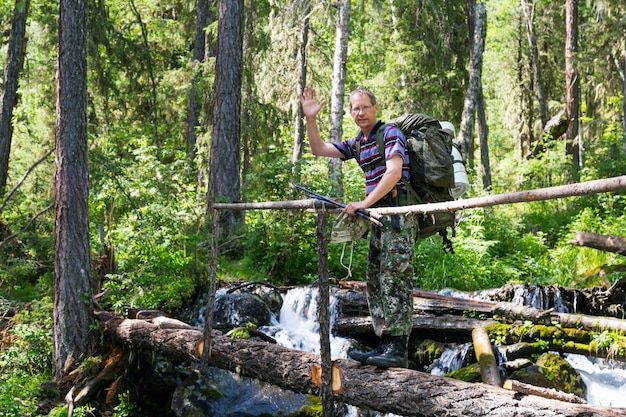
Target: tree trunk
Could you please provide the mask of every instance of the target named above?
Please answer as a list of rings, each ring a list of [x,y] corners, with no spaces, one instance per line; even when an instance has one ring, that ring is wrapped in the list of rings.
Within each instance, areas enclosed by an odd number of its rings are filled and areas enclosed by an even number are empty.
[[[318,212],[317,219],[316,231],[318,255],[318,268],[319,308],[318,312],[319,320],[320,346],[321,378],[319,386],[322,399],[323,413],[323,417],[334,417],[333,390],[332,369],[330,339],[331,330],[330,323],[330,287],[328,269],[328,258],[327,223],[327,213],[322,210]]]
[[[240,121],[242,74],[243,63],[242,59],[244,4],[244,0],[219,0],[218,22],[217,57],[215,73],[211,140],[210,151],[210,180],[207,200],[208,208],[207,213],[211,212],[210,207],[213,202],[235,202],[240,200]],[[220,234],[226,241],[238,227],[243,224],[243,211],[226,211],[221,214]]]
[[[489,157],[488,134],[488,128],[486,116],[484,97],[481,78],[479,76],[476,103],[476,108],[479,137],[479,142],[481,158],[483,190],[491,190],[492,186]],[[487,19],[485,3],[481,3],[476,6],[476,15],[475,30],[481,40],[480,47],[480,53],[482,57],[484,50],[484,45],[486,37]],[[482,72],[482,59],[480,65]]]
[[[481,319],[464,317],[460,315],[435,313],[430,312],[417,314],[413,316],[412,327],[413,331],[421,336],[427,336],[431,337],[445,335],[455,338],[467,340],[469,335],[474,328],[496,323],[496,321],[491,319]],[[368,317],[342,317],[335,320],[333,330],[337,334],[345,336],[368,336],[373,334],[372,320]]]
[[[344,98],[346,74],[346,65],[349,33],[350,13],[350,0],[338,0],[338,13],[336,31],[332,89],[331,100],[331,119],[330,142],[337,143],[342,140],[343,132],[342,126],[344,111]],[[328,163],[330,172],[331,184],[336,184],[336,196],[343,196],[343,180],[341,170],[341,161],[337,158],[331,158]]]
[[[482,381],[487,384],[494,386],[500,387],[502,384],[498,367],[498,362],[494,354],[489,336],[486,330],[480,326],[472,330],[472,339],[476,358],[479,365]]]
[[[13,110],[17,103],[17,92],[19,84],[19,74],[23,67],[25,48],[25,39],[26,23],[30,0],[23,1],[16,0],[9,41],[2,88],[2,94],[0,98],[0,199],[4,196],[8,177],[9,159],[11,147],[13,128],[12,120]]]
[[[158,157],[161,146],[158,127],[159,123],[159,115],[157,85],[157,76],[155,73],[155,68],[152,55],[152,49],[150,43],[148,29],[142,17],[140,12],[136,6],[135,0],[130,0],[129,2],[130,8],[138,23],[141,29],[144,56],[139,58],[145,60],[148,74],[147,74],[150,81],[150,88],[152,104],[151,113],[152,111],[152,124],[154,143]]]
[[[620,191],[626,190],[626,174],[622,176],[591,181],[580,183],[570,184],[540,189],[481,197],[471,198],[440,203],[431,203],[408,206],[385,208],[378,208],[371,210],[372,213],[379,214],[433,213],[438,212],[453,211],[471,208],[485,207],[503,204],[509,204],[569,197]]]
[[[192,59],[192,69],[193,75],[190,92],[187,137],[187,150],[190,168],[190,172],[193,171],[195,163],[197,139],[197,129],[200,125],[202,106],[201,92],[198,87],[202,73],[202,65],[208,57],[206,52],[207,46],[207,34],[205,30],[213,20],[210,7],[212,2],[211,0],[197,0],[196,7],[196,18]]]
[[[623,100],[622,115],[623,139],[623,154],[626,158],[626,99]],[[623,74],[623,97],[626,97],[626,48],[624,48],[623,53],[623,62],[624,66],[622,74]],[[623,34],[623,42],[626,42],[626,27]]]
[[[584,403],[585,401],[573,394],[564,393],[553,389],[539,387],[523,383],[516,380],[506,380],[503,385],[503,388],[525,394],[533,395],[537,395],[542,397],[555,399],[560,401],[564,401],[576,403]]]
[[[606,416],[616,416],[620,413],[614,409],[562,402],[530,395],[520,395],[514,392],[483,384],[469,383],[402,368],[381,369],[365,365],[349,359],[338,359],[333,363],[341,369],[342,377],[341,391],[334,396],[336,402],[348,404],[363,408],[410,417],[445,415],[451,417],[498,416],[557,416],[561,417]],[[319,355],[289,349],[269,343],[234,339],[215,334],[212,348],[211,365],[253,378],[296,392],[318,395],[319,391],[310,376],[311,370],[319,365]],[[140,320],[124,320],[105,313],[99,313],[105,337],[116,344],[124,344],[136,349],[147,349],[176,360],[198,361],[197,350],[201,337],[201,332],[184,324],[161,319],[153,322]]]
[[[532,64],[539,107],[542,129],[548,121],[548,108],[547,99],[543,82],[541,67],[534,26],[534,15],[535,5],[534,0],[522,0],[522,12],[523,10],[526,26],[526,31],[529,44],[531,63]]]
[[[517,63],[517,80],[521,90],[519,102],[520,111],[519,118],[520,116],[519,148],[521,158],[529,158],[531,155],[532,144],[535,142],[533,130],[534,118],[532,93],[533,89],[533,85],[532,80],[528,79],[527,68],[529,58],[524,54],[523,41],[523,37],[520,33],[518,40]],[[523,18],[520,14],[519,30],[523,32]]]
[[[473,154],[474,146],[474,141],[473,136],[476,104],[481,83],[482,65],[486,28],[486,10],[482,4],[476,6],[474,18],[474,32],[472,35],[472,54],[469,86],[465,100],[462,119],[460,129],[460,136],[459,140],[462,152],[466,159],[468,168],[472,170],[474,166],[474,158]],[[481,20],[485,26],[481,27]]]
[[[307,84],[307,54],[309,27],[311,8],[311,0],[302,0],[302,11],[303,19],[300,34],[300,43],[298,53],[298,69],[299,73],[298,80],[298,89],[297,93],[298,97],[302,94]],[[300,163],[302,156],[305,133],[304,122],[304,117],[299,100],[296,100],[296,116],[294,136],[294,143],[292,157],[292,184],[298,184],[300,176]],[[295,199],[296,193],[295,187],[292,195]]]
[[[580,154],[581,149],[580,145],[579,130],[580,96],[580,82],[577,68],[578,32],[578,0],[566,0],[566,41],[565,54],[566,98],[566,112],[569,123],[566,135],[566,153],[572,157],[572,180],[575,182],[579,181],[581,163]]]
[[[91,277],[88,199],[89,178],[87,152],[87,32],[88,0],[61,0],[59,7],[58,73],[57,95],[55,201],[55,253],[53,356],[57,378],[67,374],[77,362],[87,357],[91,343],[90,326],[93,322],[93,285]]]

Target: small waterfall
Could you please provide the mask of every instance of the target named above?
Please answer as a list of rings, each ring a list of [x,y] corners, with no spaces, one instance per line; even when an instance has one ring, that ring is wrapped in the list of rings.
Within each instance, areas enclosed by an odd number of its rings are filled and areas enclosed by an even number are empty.
[[[277,343],[283,346],[312,353],[319,353],[320,347],[318,313],[318,296],[319,292],[316,287],[299,287],[289,290],[283,297],[283,305],[280,312],[280,317],[272,317],[272,326],[265,326],[258,329],[275,339]],[[330,339],[331,351],[331,356],[337,358],[347,358],[347,353],[351,347],[351,342],[347,339],[331,335]],[[343,417],[359,417],[365,415],[369,417],[402,417],[392,414],[382,414],[370,411],[363,415],[358,408],[351,406],[345,406]],[[338,315],[338,306],[337,299],[331,294],[330,298],[331,328]]]
[[[512,298],[512,303],[529,306],[539,309],[546,310],[552,308],[557,312],[562,313],[573,313],[564,301],[559,289],[555,289],[551,287],[538,286],[534,285],[529,285],[525,286],[520,286],[516,289]]]
[[[435,360],[431,369],[430,374],[438,376],[442,376],[450,372],[460,369],[469,364],[469,359],[473,351],[473,347],[472,343],[466,343],[464,344],[456,345],[445,350],[439,358]]]
[[[318,299],[318,289],[314,287],[303,287],[289,290],[283,297],[283,304],[279,317],[272,317],[272,326],[262,326],[259,330],[274,338],[280,345],[294,349],[319,354],[320,348],[318,313],[319,306]],[[330,335],[331,357],[346,358],[351,345],[349,340]],[[330,295],[331,328],[338,314],[336,298]]]
[[[279,317],[271,317],[271,324],[258,329],[275,338],[280,345],[291,348],[313,353],[319,353],[318,290],[315,286],[292,288],[283,297],[283,303]],[[615,361],[605,361],[580,355],[566,354],[565,359],[580,372],[587,387],[588,394],[587,401],[590,405],[598,405],[612,407],[626,407],[626,363]],[[473,349],[472,343],[465,343],[447,348],[431,369],[431,374],[440,376],[462,368],[472,361]],[[514,302],[530,305],[540,308],[547,308],[551,302],[555,310],[568,309],[562,301],[560,292],[552,290],[548,291],[534,286],[522,286],[516,290]],[[338,358],[345,358],[351,346],[351,340],[331,335],[331,356]],[[343,417],[401,417],[391,414],[382,414],[374,412],[366,412],[351,406],[343,410]],[[275,398],[271,401],[285,407],[284,395],[268,394],[267,388],[260,389],[260,395]],[[338,315],[337,299],[331,294],[330,300],[331,326]],[[301,396],[292,396],[286,403],[302,401]],[[499,358],[500,363],[506,360],[500,353]]]

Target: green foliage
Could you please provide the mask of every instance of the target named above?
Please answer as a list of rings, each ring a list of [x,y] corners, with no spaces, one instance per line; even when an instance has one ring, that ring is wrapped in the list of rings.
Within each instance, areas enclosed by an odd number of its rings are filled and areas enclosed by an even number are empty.
[[[102,287],[109,290],[108,306],[121,311],[129,307],[158,308],[171,312],[180,311],[193,295],[199,282],[202,261],[207,255],[206,251],[200,250],[201,242],[209,238],[199,230],[202,210],[196,207],[195,190],[187,181],[183,155],[172,154],[175,162],[163,163],[155,156],[154,149],[149,147],[135,149],[133,156],[142,162],[140,166],[131,165],[129,160],[117,159],[108,168],[97,172],[104,177],[100,188],[92,191],[90,208],[92,222],[108,226],[105,242],[115,246],[116,271],[105,280]],[[95,229],[92,236],[98,236]]]
[[[11,319],[11,327],[7,330],[6,337],[3,336],[0,352],[0,416],[7,417],[30,415],[35,411],[37,397],[41,390],[41,385],[52,378],[52,335],[51,300],[32,303],[31,310],[23,310]]]
[[[142,410],[132,402],[130,393],[127,391],[118,395],[118,399],[119,403],[114,407],[113,417],[131,417],[137,415]]]
[[[90,2],[88,59],[90,200],[89,213],[95,269],[106,246],[114,249],[114,270],[100,283],[108,292],[101,306],[120,311],[133,307],[164,309],[173,315],[185,308],[198,292],[207,291],[210,239],[205,211],[215,57],[194,69],[190,60],[196,14],[192,3],[135,0],[131,5],[120,2]],[[618,256],[569,244],[576,230],[626,236],[626,194],[606,194],[465,211],[453,239],[454,253],[444,253],[439,236],[423,240],[416,245],[415,286],[426,289],[452,288],[470,291],[516,282],[584,287],[597,284],[597,268],[624,264]],[[382,119],[417,110],[460,125],[467,86],[470,54],[466,1],[426,2],[396,1],[353,4],[346,72],[346,90],[367,85],[378,94]],[[241,137],[242,201],[280,201],[304,197],[294,192],[291,166],[297,83],[296,60],[303,14],[302,1],[247,2]],[[482,79],[489,127],[490,164],[493,194],[568,184],[572,158],[565,157],[565,140],[542,137],[543,153],[527,161],[520,155],[528,121],[538,139],[537,104],[524,99],[531,77],[528,48],[517,1],[496,0],[485,3],[489,18]],[[623,129],[623,81],[603,57],[622,55],[624,45],[611,41],[623,35],[624,2],[581,4],[581,37],[586,42],[577,57],[581,78],[583,158],[582,181],[622,175],[626,170]],[[0,247],[0,295],[15,300],[49,300],[53,292],[55,211],[48,210],[29,225],[31,218],[54,202],[54,156],[50,156],[32,171],[0,212],[0,242],[14,233],[18,236]],[[275,284],[304,284],[317,280],[316,217],[313,213],[249,209],[239,239],[244,249],[238,254],[220,254],[217,273],[221,281],[265,280]],[[9,188],[13,187],[39,158],[55,147],[55,83],[58,1],[31,1],[26,61],[20,77],[20,100],[13,117],[13,143],[10,156]],[[0,410],[8,416],[32,414],[38,384],[50,377],[50,323],[37,312],[51,308],[47,305],[16,317],[11,330],[15,343],[0,352]],[[552,116],[564,107],[564,45],[563,8],[556,2],[539,1],[535,10],[535,28],[541,48],[542,74]],[[318,2],[311,11],[307,65],[307,80],[330,102],[332,59],[335,46],[336,6]],[[304,157],[299,161],[297,182],[317,192],[349,202],[363,199],[364,180],[360,169],[353,161],[343,164],[343,195],[336,195],[325,158],[312,158],[305,142]],[[364,279],[369,242],[362,238],[353,245],[329,244],[329,271],[332,278]],[[186,139],[189,90],[195,74],[202,107],[195,161],[189,160]],[[0,62],[5,61],[14,1],[0,3]],[[474,187],[470,197],[481,196],[479,157],[474,167],[467,167]],[[318,119],[325,140],[329,129],[328,103]],[[134,413],[129,397],[122,397],[117,412],[120,416]],[[357,129],[348,114],[344,115],[344,137],[355,136]],[[208,55],[213,54],[217,24],[207,27]],[[607,273],[611,283],[623,278],[623,272]],[[74,411],[76,415],[88,415],[88,406]],[[607,344],[608,336],[599,334],[597,343]],[[334,215],[327,216],[329,233]]]

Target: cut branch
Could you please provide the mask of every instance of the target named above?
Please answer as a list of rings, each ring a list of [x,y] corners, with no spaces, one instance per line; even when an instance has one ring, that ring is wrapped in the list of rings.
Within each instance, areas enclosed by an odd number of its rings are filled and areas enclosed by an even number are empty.
[[[626,238],[609,235],[603,235],[587,232],[576,232],[575,239],[569,241],[568,243],[577,246],[582,246],[600,250],[603,251],[615,253],[626,256]]]

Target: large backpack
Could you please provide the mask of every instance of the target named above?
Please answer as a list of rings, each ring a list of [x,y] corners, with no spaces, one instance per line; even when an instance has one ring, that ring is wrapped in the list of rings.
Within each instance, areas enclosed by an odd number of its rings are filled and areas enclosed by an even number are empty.
[[[443,129],[438,120],[423,114],[415,113],[399,117],[380,127],[377,132],[376,144],[379,153],[384,156],[384,132],[388,124],[396,125],[404,134],[406,138],[410,164],[410,182],[401,177],[409,193],[409,204],[417,204],[449,201],[453,200],[451,190],[455,187],[454,162],[452,155],[453,146],[451,133]],[[455,226],[455,214],[451,212],[420,214],[418,218],[418,224],[417,239],[425,238],[438,233],[442,236],[447,247],[451,250],[451,243],[447,237],[447,228]],[[360,155],[360,144],[357,140],[356,149],[358,155]],[[384,157],[380,161],[381,165],[386,163]]]

